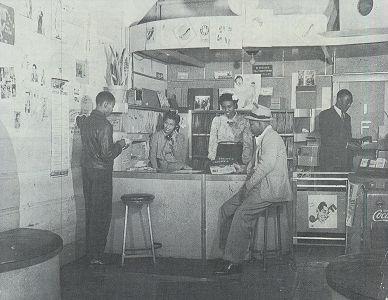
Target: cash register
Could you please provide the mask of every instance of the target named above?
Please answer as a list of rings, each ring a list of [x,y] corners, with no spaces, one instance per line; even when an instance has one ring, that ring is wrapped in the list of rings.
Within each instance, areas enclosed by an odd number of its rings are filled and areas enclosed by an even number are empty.
[[[236,142],[220,142],[217,147],[216,159],[210,163],[210,170],[211,174],[219,174],[217,175],[225,174],[229,174],[236,173],[235,164],[242,164],[242,154],[243,148],[242,143]]]

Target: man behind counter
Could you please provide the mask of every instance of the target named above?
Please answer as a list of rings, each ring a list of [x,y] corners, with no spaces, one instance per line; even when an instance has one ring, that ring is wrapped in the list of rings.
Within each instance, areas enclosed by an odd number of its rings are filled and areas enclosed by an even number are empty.
[[[329,109],[322,111],[319,115],[319,130],[321,139],[320,154],[320,167],[322,171],[330,172],[331,171],[350,171],[352,167],[352,154],[347,147],[351,141],[352,136],[351,131],[351,117],[346,113],[353,101],[353,97],[350,91],[342,88],[337,94],[337,99],[336,104]]]
[[[89,263],[98,265],[105,264],[103,256],[106,240],[110,225],[112,210],[112,172],[114,159],[125,149],[129,146],[123,139],[113,144],[113,128],[110,122],[105,118],[112,113],[115,102],[114,96],[108,92],[100,92],[96,98],[96,109],[92,111],[89,117],[81,116],[76,118],[77,124],[80,129],[82,145],[81,165],[82,169],[83,190],[85,201],[86,227],[86,250]]]

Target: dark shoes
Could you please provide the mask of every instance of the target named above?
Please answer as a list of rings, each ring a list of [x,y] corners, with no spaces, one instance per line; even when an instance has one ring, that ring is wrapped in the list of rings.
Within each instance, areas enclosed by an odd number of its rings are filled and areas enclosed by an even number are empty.
[[[215,275],[222,276],[237,274],[240,274],[242,271],[241,265],[240,264],[236,264],[226,261],[221,268],[214,273]]]

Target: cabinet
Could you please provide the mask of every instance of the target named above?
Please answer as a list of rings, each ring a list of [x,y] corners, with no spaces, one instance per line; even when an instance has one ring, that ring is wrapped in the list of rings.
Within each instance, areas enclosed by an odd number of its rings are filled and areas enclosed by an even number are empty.
[[[190,110],[188,118],[189,122],[189,153],[193,169],[204,169],[207,161],[210,132],[212,121],[215,116],[224,113],[218,110],[200,111]],[[294,146],[294,114],[293,110],[273,110],[272,112],[273,120],[271,124],[273,127],[282,137],[286,147],[288,159],[288,167],[290,171],[294,170],[294,160],[295,155]],[[249,111],[238,111],[241,115],[249,114]]]

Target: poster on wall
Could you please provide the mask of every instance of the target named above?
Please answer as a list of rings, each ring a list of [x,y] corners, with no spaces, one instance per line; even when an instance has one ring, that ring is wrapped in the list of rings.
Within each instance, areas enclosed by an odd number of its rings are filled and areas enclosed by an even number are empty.
[[[2,99],[6,99],[16,97],[16,80],[15,76],[14,67],[0,67],[0,89],[1,89],[0,93],[0,98]]]
[[[326,228],[337,229],[337,195],[308,195],[308,220],[309,228],[315,228],[317,229],[322,228]]]
[[[15,39],[15,28],[14,13],[14,9],[10,7],[4,5],[0,3],[0,42],[12,45],[14,45]]]
[[[252,109],[254,104],[254,103],[258,104],[258,98],[260,94],[261,86],[261,74],[236,74],[234,78],[234,98],[238,100],[238,109]]]
[[[242,49],[242,38],[241,21],[240,17],[215,17],[210,19],[210,49]]]
[[[67,89],[68,81],[63,79],[53,78],[51,80],[51,105],[51,158],[51,169],[50,176],[64,176],[68,175],[69,165],[69,110],[68,87]]]
[[[155,22],[149,22],[151,23],[146,23],[146,42],[145,49],[153,49],[157,47],[157,42],[156,44],[158,34],[158,30],[157,23]]]
[[[183,47],[189,44],[196,37],[196,33],[193,27],[190,22],[186,19],[183,19],[181,23],[182,24],[177,24],[174,31],[175,36],[181,46]]]

